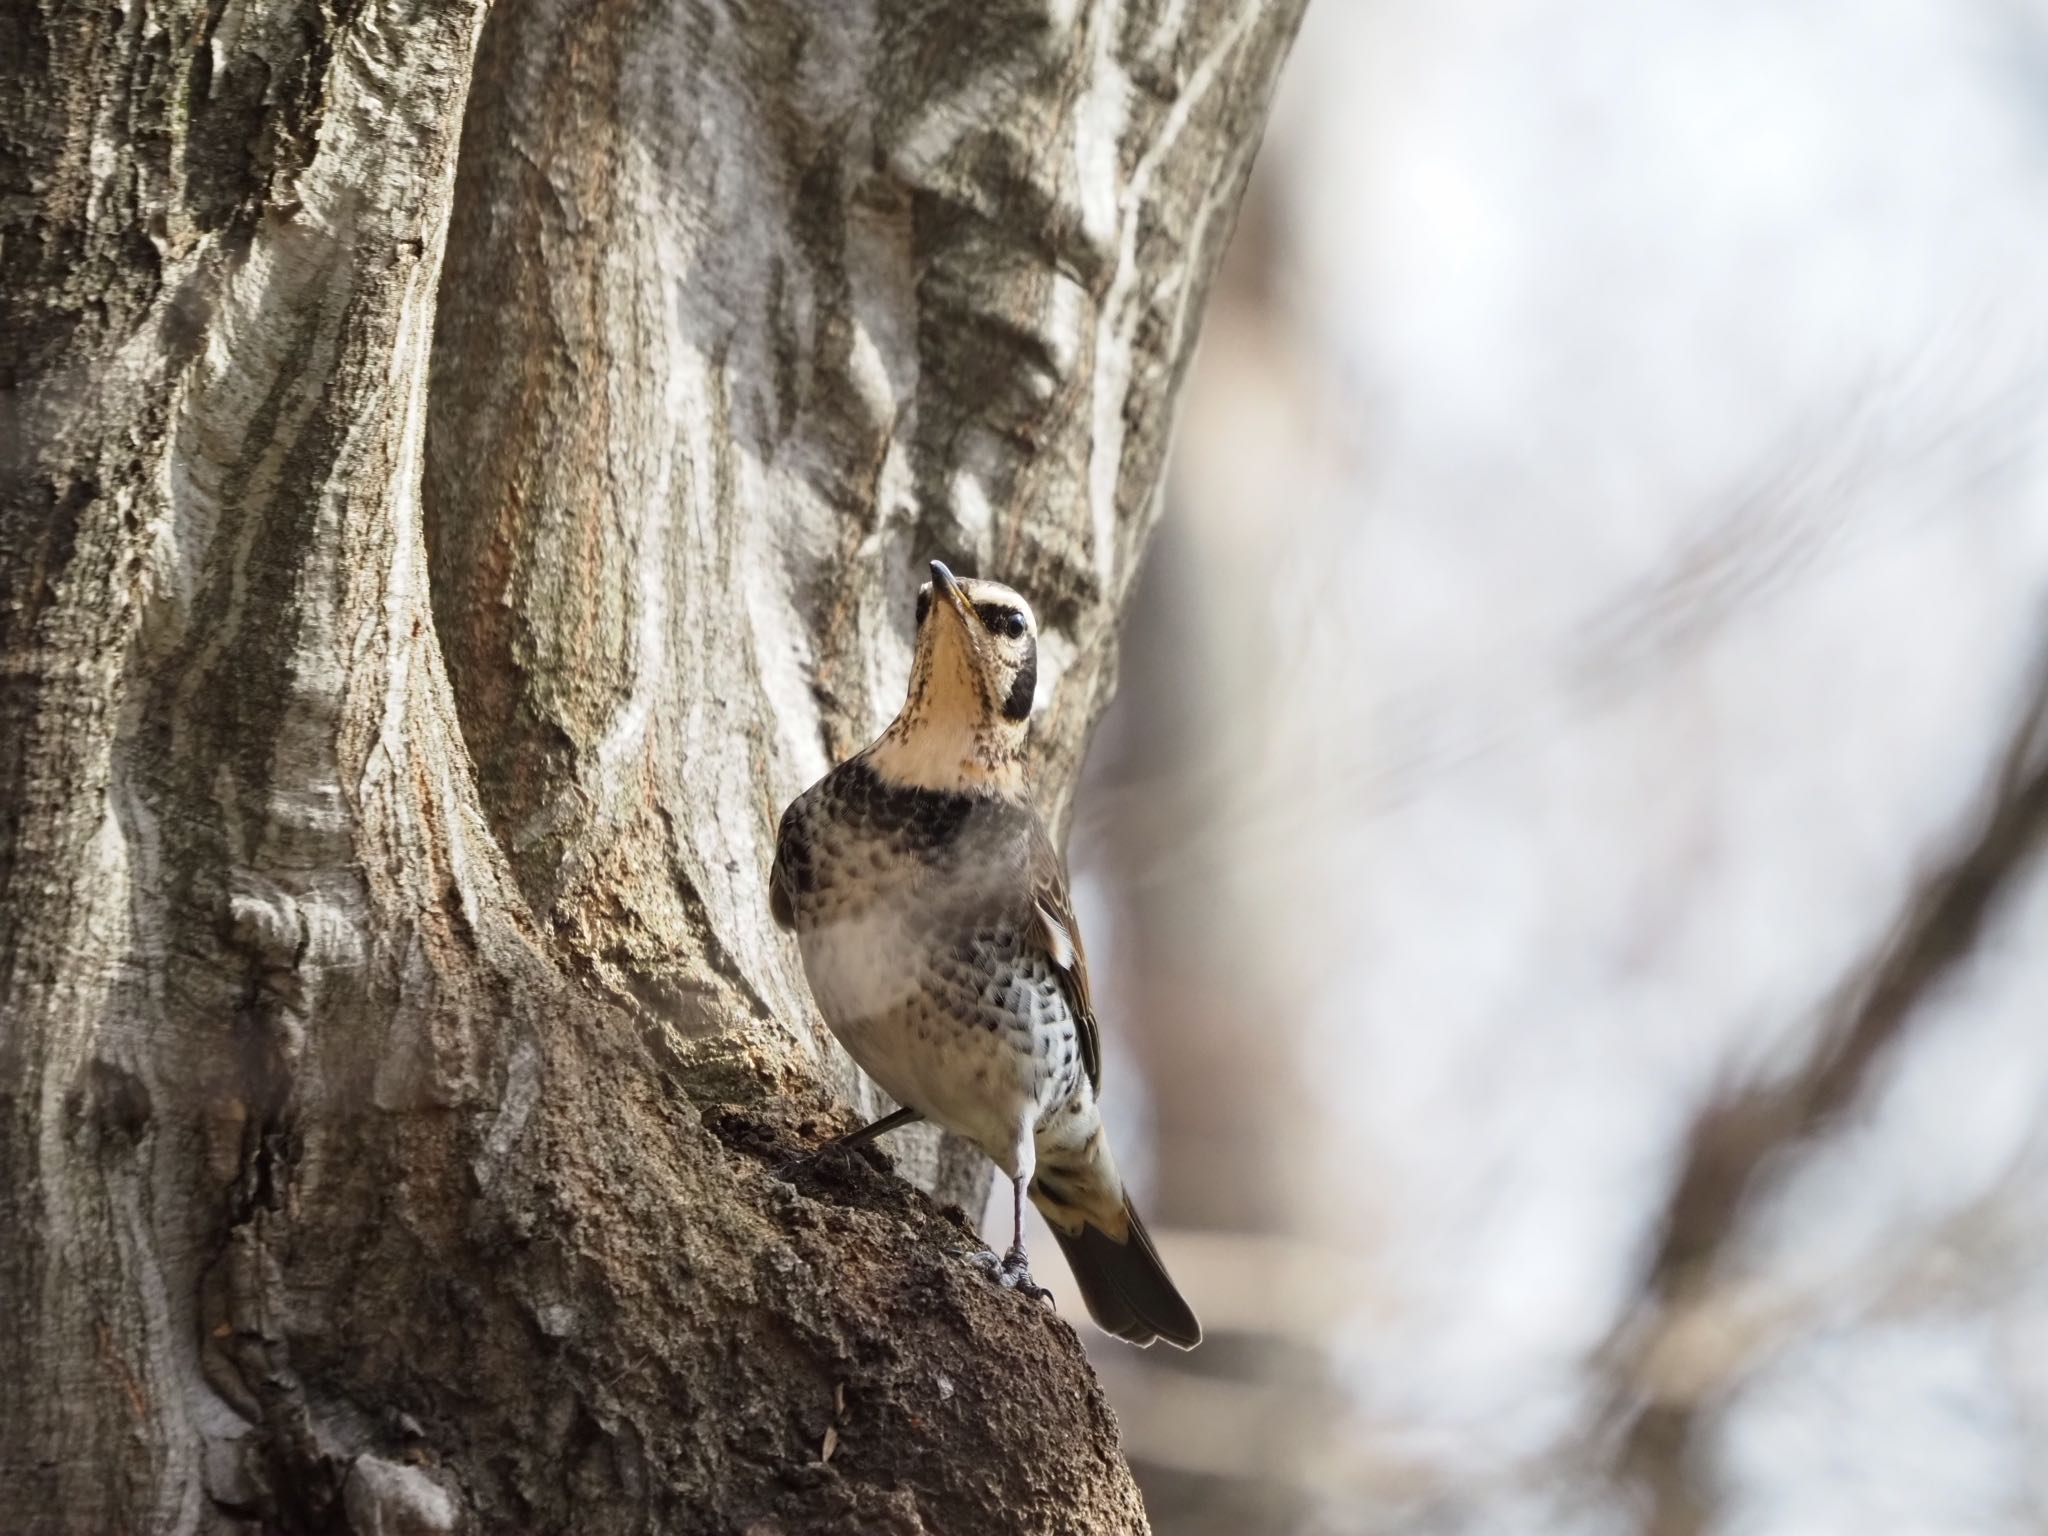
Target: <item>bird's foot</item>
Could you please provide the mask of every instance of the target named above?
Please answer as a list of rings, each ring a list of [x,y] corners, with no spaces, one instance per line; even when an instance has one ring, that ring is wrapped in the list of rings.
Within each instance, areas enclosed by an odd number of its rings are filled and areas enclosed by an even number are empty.
[[[818,1155],[817,1149],[794,1155],[777,1164],[773,1170],[773,1177],[784,1182],[793,1182],[802,1174],[814,1165]]]
[[[887,1173],[891,1166],[885,1153],[866,1144],[848,1142],[843,1138],[828,1141],[812,1146],[787,1158],[774,1167],[773,1176],[785,1182],[793,1182],[805,1175],[823,1171],[829,1165],[842,1161],[855,1164],[864,1163],[869,1167]]]
[[[808,1148],[785,1159],[774,1170],[775,1178],[792,1183],[803,1176],[817,1171],[847,1150],[836,1141],[828,1141]]]
[[[1026,1254],[1022,1247],[1013,1245],[999,1260],[992,1250],[984,1250],[976,1255],[975,1262],[988,1271],[997,1284],[1006,1289],[1013,1289],[1030,1300],[1051,1302],[1051,1292],[1036,1282],[1030,1274]]]

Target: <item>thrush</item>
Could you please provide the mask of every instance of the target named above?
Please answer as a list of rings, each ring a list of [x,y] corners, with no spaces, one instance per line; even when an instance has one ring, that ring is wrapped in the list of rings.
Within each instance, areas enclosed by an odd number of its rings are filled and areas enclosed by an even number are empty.
[[[1013,1243],[998,1267],[1006,1282],[1032,1289],[1023,1225],[1027,1194],[1057,1237],[1091,1315],[1104,1331],[1143,1347],[1160,1338],[1186,1349],[1200,1342],[1200,1325],[1168,1276],[1117,1174],[1098,1106],[1102,1061],[1086,966],[1063,863],[1029,797],[1024,763],[1038,667],[1035,617],[1023,597],[996,582],[957,579],[937,560],[917,599],[914,659],[904,708],[878,738],[797,797],[781,818],[770,888],[773,916],[796,933],[812,994],[837,1040],[900,1109],[841,1141],[851,1145],[925,1118],[981,1147],[1012,1185]]]

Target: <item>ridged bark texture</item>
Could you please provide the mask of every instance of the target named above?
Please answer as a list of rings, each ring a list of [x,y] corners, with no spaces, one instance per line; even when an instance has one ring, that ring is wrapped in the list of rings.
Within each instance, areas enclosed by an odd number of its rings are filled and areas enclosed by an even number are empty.
[[[126,9],[42,0],[0,19],[0,1440],[0,1529],[12,1531],[1134,1531],[1144,1525],[1108,1412],[1066,1324],[980,1278],[959,1216],[861,1161],[778,1178],[780,1159],[850,1120],[856,1076],[817,1025],[790,944],[767,922],[763,884],[779,806],[888,714],[905,667],[913,575],[934,554],[1025,589],[1048,624],[1041,781],[1057,806],[1112,679],[1114,622],[1156,507],[1170,408],[1298,8],[1255,4],[713,5],[594,0],[129,3]],[[976,1198],[978,1161],[926,1140],[905,1161],[941,1197]]]

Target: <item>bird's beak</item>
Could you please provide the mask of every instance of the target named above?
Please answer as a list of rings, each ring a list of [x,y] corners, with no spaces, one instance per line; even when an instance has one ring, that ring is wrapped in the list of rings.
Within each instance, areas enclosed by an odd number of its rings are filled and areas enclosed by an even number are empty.
[[[934,560],[929,564],[935,592],[947,603],[960,621],[971,640],[975,634],[976,626],[967,599],[946,565],[942,561]]]

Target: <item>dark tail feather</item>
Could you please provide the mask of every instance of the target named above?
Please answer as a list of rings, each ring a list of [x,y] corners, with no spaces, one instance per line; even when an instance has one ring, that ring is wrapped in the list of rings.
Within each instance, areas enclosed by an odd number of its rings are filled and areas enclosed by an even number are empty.
[[[1200,1324],[1168,1276],[1134,1209],[1127,1202],[1123,1210],[1128,1222],[1128,1241],[1119,1241],[1092,1225],[1084,1224],[1074,1236],[1052,1227],[1093,1319],[1104,1332],[1142,1347],[1162,1338],[1183,1349],[1193,1349],[1202,1339]]]

